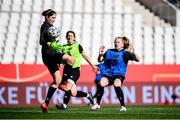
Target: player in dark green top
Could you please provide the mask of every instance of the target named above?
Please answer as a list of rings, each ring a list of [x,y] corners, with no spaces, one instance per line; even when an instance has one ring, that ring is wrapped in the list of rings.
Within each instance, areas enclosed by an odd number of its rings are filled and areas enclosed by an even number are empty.
[[[62,53],[63,52],[56,52],[57,50],[60,46],[56,41],[53,40],[55,39],[51,37],[53,36],[49,36],[49,28],[52,27],[53,27],[53,23],[55,22],[56,18],[56,13],[54,10],[50,9],[49,9],[42,12],[42,16],[44,16],[45,20],[43,24],[41,25],[40,32],[40,38],[39,42],[42,47],[41,51],[42,55],[42,59],[44,64],[45,64],[49,71],[53,79],[53,81],[49,87],[47,95],[44,103],[41,104],[42,113],[43,112],[48,112],[48,105],[50,101],[51,98],[58,87],[59,83],[61,82],[61,78],[59,68],[59,64],[61,64],[63,60],[64,61],[70,65],[74,64],[74,60],[70,55]]]
[[[75,37],[75,33],[72,31],[68,31],[66,34],[67,44],[63,45],[62,48],[62,52],[68,54],[74,58],[75,60],[75,62],[73,66],[68,65],[70,64],[65,64],[64,66],[62,82],[60,83],[65,84],[66,84],[66,87],[64,88],[60,88],[62,87],[60,84],[59,88],[64,90],[65,88],[64,103],[55,106],[59,109],[64,109],[66,108],[68,103],[70,99],[70,96],[83,97],[87,97],[93,105],[93,101],[92,98],[91,93],[87,93],[82,91],[77,91],[76,84],[76,83],[80,76],[80,66],[82,57],[87,61],[94,70],[94,71],[98,71],[97,67],[94,65],[92,63],[89,58],[84,51],[81,45],[76,42]]]

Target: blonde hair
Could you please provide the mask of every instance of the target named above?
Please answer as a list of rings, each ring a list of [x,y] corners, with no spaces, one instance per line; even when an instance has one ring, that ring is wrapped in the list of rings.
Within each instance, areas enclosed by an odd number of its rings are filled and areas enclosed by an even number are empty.
[[[127,49],[129,47],[130,41],[126,36],[122,36],[124,37],[116,37],[115,40],[118,39],[119,39],[123,40],[124,44],[124,47],[122,48]]]

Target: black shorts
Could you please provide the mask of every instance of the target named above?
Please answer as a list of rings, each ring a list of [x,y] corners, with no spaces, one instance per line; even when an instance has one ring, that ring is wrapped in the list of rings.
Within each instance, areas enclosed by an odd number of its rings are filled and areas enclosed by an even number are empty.
[[[58,69],[59,71],[59,64],[63,63],[62,62],[62,58],[64,54],[57,54],[55,55],[42,55],[42,59],[44,64],[46,65],[48,69],[51,74],[55,73]]]
[[[105,76],[108,80],[109,84],[107,85],[113,85],[114,84],[114,80],[118,78],[122,81],[120,82],[123,83],[123,82],[125,78],[126,77],[120,76],[111,76],[103,75],[104,78]]]
[[[98,85],[100,84],[100,81],[95,80],[95,84]]]
[[[69,79],[73,80],[75,84],[76,84],[76,83],[80,76],[80,68],[79,67],[77,68],[71,68],[73,67],[67,64],[64,66],[63,73],[62,82],[60,83],[64,83],[67,82],[68,78]]]

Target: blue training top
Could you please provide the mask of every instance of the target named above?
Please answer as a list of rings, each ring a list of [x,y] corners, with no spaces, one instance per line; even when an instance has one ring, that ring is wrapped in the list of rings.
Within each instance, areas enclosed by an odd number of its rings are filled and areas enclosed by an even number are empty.
[[[109,49],[105,52],[104,57],[104,62],[103,64],[105,68],[103,71],[103,75],[106,75],[114,77],[117,76],[121,76],[125,77],[128,61],[129,60],[133,60],[133,54],[123,49],[119,51],[118,51],[114,49]]]

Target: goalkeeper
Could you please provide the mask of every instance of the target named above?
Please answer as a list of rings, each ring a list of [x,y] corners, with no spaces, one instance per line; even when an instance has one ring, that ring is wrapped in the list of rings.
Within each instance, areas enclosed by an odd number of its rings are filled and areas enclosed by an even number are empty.
[[[49,87],[46,98],[44,103],[41,104],[42,113],[43,112],[48,112],[48,106],[51,98],[56,90],[58,86],[61,81],[61,78],[59,68],[59,64],[61,64],[63,60],[64,61],[70,66],[74,64],[74,60],[70,55],[59,52],[58,52],[61,46],[55,41],[55,37],[50,36],[49,33],[49,28],[52,27],[54,22],[55,22],[56,18],[57,15],[55,11],[51,9],[49,9],[42,12],[42,16],[44,16],[45,20],[43,24],[41,25],[40,32],[40,38],[39,42],[41,46],[42,44],[42,48],[41,50],[43,63],[45,64],[49,71],[53,79],[53,81]]]

